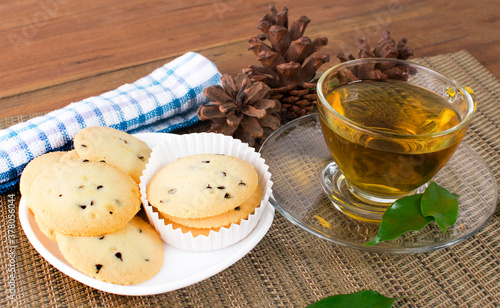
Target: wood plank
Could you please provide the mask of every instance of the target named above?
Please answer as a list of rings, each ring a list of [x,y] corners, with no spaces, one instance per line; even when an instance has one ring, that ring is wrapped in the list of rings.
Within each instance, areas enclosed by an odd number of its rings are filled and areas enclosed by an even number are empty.
[[[0,28],[0,54],[4,57],[0,64],[0,117],[54,110],[75,101],[111,90],[127,82],[132,82],[187,51],[200,52],[215,63],[221,72],[235,75],[248,65],[257,63],[253,54],[247,51],[247,38],[259,33],[255,26],[259,19],[268,12],[268,3],[260,0],[251,3],[240,0],[212,2],[206,0],[190,1],[120,1],[116,0],[94,1],[47,0],[43,1],[23,0],[0,5],[3,19]],[[321,1],[310,3],[292,0],[288,2],[290,21],[302,14],[307,15],[312,21],[305,34],[311,38],[327,36],[330,42],[321,52],[331,54],[331,60],[323,69],[337,63],[336,54],[341,50],[356,53],[358,38],[365,36],[375,45],[383,30],[389,29],[395,39],[407,36],[417,58],[466,49],[496,76],[500,78],[500,34],[499,4],[494,0],[482,1],[481,5],[467,1],[375,1],[367,2],[359,0],[331,2]],[[33,36],[17,46],[8,38],[28,31],[30,26],[35,28]],[[43,9],[41,3],[51,4],[55,14],[45,21],[41,18]],[[280,9],[284,4],[277,2],[276,7]],[[36,16],[42,21],[35,24]]]

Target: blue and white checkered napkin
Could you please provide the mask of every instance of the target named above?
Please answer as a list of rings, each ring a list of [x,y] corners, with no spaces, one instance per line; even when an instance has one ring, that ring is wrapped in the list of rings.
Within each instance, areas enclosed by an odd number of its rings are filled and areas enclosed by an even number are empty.
[[[214,64],[204,57],[196,53],[190,52],[157,69],[149,75],[138,80],[131,84],[126,84],[112,91],[71,104],[63,108],[0,131],[0,193],[7,192],[15,187],[26,164],[34,158],[48,152],[61,149],[71,141],[79,130],[85,127],[96,126],[108,126],[131,133],[152,132],[168,132],[194,124],[198,121],[196,113],[198,107],[207,102],[207,98],[202,94],[203,88],[220,83],[220,74]]]

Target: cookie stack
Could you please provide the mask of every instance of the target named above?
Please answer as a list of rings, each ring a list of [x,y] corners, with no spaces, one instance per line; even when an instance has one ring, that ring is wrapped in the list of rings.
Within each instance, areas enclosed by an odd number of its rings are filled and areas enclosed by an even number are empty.
[[[151,151],[145,143],[127,133],[110,128],[100,127],[89,127],[81,130],[74,139],[74,150],[67,152],[55,152],[42,155],[29,163],[21,176],[20,190],[42,232],[58,243],[61,252],[70,264],[87,275],[106,282],[125,285],[139,283],[156,275],[162,266],[164,257],[162,241],[151,226],[136,215],[140,209],[141,202],[138,184],[140,176],[150,156]]]
[[[158,211],[168,224],[172,224],[174,229],[180,228],[185,233],[190,232],[195,237],[201,235],[209,235],[211,231],[218,232],[222,227],[229,228],[233,224],[238,224],[252,214],[261,203],[262,189],[258,181],[258,176],[253,166],[244,160],[232,156],[219,154],[198,154],[179,158],[165,166],[152,178],[147,187],[147,194],[148,202]]]

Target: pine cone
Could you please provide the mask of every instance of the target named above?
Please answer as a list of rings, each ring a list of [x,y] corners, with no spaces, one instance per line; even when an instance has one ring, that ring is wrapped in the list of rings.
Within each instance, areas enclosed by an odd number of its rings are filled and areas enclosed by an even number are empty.
[[[389,31],[384,31],[376,47],[372,51],[369,45],[366,38],[360,39],[360,45],[358,49],[358,58],[390,58],[406,60],[413,55],[413,51],[407,44],[407,38],[405,37],[400,40],[397,44],[391,37]],[[367,65],[353,73],[358,79],[395,79],[406,80],[411,72],[408,72],[407,67],[398,65],[379,65],[376,67],[373,65]],[[341,51],[336,57],[342,62],[353,60],[356,58],[351,54],[347,56]]]
[[[279,14],[272,4],[270,8],[272,14],[266,14],[260,21],[256,27],[264,33],[249,39],[249,48],[256,56],[263,66],[249,66],[243,71],[254,81],[262,81],[271,88],[271,98],[278,99],[282,102],[280,114],[283,123],[303,115],[311,113],[316,103],[316,72],[319,67],[330,60],[328,55],[313,54],[328,43],[327,37],[312,39],[303,36],[306,28],[310,21],[306,16],[302,16],[288,27],[288,10],[286,6]],[[265,44],[266,39],[270,44]]]
[[[239,74],[235,79],[228,75],[222,75],[221,80],[223,86],[217,85],[203,89],[203,94],[211,100],[211,103],[201,106],[197,109],[197,114],[200,120],[211,120],[212,124],[208,132],[221,133],[228,136],[233,136],[247,143],[251,146],[255,145],[256,141],[260,142],[266,139],[272,131],[276,130],[281,124],[278,113],[280,109],[280,101],[270,98],[270,90],[268,86],[261,82],[253,82],[246,74]]]

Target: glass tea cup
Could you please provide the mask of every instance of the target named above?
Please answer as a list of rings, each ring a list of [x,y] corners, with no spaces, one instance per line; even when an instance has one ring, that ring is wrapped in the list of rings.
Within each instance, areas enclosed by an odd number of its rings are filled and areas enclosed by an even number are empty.
[[[322,177],[323,188],[337,209],[353,218],[370,222],[378,222],[387,208],[397,199],[408,195],[423,192],[432,178],[445,164],[454,153],[465,134],[475,110],[475,105],[471,89],[463,87],[455,81],[431,69],[404,60],[372,58],[349,61],[335,66],[326,71],[318,81],[318,112],[324,139],[334,160],[323,170]]]

